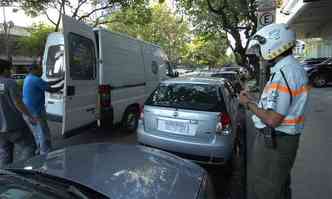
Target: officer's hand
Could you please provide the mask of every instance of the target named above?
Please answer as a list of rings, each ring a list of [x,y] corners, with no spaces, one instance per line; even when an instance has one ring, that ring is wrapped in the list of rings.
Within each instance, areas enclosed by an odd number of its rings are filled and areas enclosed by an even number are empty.
[[[249,93],[248,95],[247,91],[242,90],[240,93],[239,103],[243,105],[246,105],[250,100]]]

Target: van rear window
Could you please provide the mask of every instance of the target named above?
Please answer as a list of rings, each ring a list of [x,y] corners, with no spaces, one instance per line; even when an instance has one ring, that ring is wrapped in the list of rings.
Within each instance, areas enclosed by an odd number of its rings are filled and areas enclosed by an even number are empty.
[[[48,49],[46,65],[46,73],[47,77],[52,77],[59,78],[64,76],[65,69],[64,64],[64,49],[63,45],[53,45],[55,46],[50,46]]]
[[[208,111],[219,112],[226,109],[223,103],[218,100],[218,96],[217,87],[212,85],[198,84],[188,84],[184,83],[182,84],[178,84],[161,84],[152,94],[145,103],[146,105],[155,106],[170,107],[174,108],[195,110],[204,111]]]

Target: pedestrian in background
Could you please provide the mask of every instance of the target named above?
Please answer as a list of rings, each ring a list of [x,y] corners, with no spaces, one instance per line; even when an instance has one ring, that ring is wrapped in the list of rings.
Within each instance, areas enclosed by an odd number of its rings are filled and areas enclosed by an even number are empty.
[[[19,160],[24,160],[34,156],[35,146],[34,140],[22,116],[23,113],[27,119],[27,122],[32,125],[36,124],[36,119],[32,116],[22,101],[21,93],[15,81],[10,78],[11,63],[4,60],[0,60],[0,167],[2,167],[13,162],[14,156],[14,150],[18,149],[19,153],[16,159]]]
[[[293,57],[292,50],[296,43],[295,33],[289,29],[287,25],[283,24],[272,24],[262,28],[255,34],[250,42],[250,48],[257,48],[256,52],[265,60],[270,62],[272,65],[270,78],[265,87],[258,104],[253,99],[246,91],[242,91],[240,95],[240,103],[254,114],[253,121],[257,130],[252,157],[249,163],[248,172],[248,199],[291,199],[290,178],[291,170],[295,160],[300,136],[303,132],[304,126],[304,113],[307,103],[309,89],[308,84],[308,79],[305,71],[298,61]]]
[[[47,154],[51,149],[51,136],[47,120],[45,105],[45,92],[55,93],[63,89],[63,85],[55,87],[50,87],[60,83],[64,79],[60,79],[56,81],[48,82],[44,81],[41,77],[43,73],[42,67],[36,64],[34,64],[29,67],[30,71],[24,81],[23,90],[23,100],[25,104],[33,116],[37,118],[37,122],[36,125],[28,125],[33,133],[37,147],[37,154]],[[24,117],[26,121],[29,118]]]

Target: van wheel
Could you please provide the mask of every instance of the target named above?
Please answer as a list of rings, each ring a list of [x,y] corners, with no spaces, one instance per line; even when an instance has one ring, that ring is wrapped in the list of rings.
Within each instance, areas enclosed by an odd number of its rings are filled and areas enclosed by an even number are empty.
[[[135,107],[131,107],[126,110],[122,123],[122,127],[123,125],[124,130],[131,133],[136,132],[137,128],[138,128],[139,114],[139,110]]]

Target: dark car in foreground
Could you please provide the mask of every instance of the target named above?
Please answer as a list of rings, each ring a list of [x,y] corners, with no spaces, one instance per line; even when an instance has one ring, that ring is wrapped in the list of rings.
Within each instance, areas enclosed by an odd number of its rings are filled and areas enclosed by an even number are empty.
[[[185,199],[195,199],[214,199],[212,185],[204,169],[195,164],[162,151],[141,146],[117,145],[105,143],[80,145],[62,149],[52,152],[45,156],[38,156],[24,162],[15,164],[4,170],[0,170],[0,198],[13,199],[107,199]]]
[[[234,144],[236,136],[236,119],[238,103],[236,95],[232,93],[225,81],[219,78],[199,78],[181,78],[164,81],[159,86],[151,95],[144,104],[138,129],[138,142],[142,144],[154,147],[171,152],[184,158],[207,164],[226,164],[232,157]]]
[[[317,64],[305,64],[303,65],[305,70],[306,70],[310,81],[315,87],[322,87],[326,86],[329,82],[332,82],[332,58],[329,58],[324,61]]]

